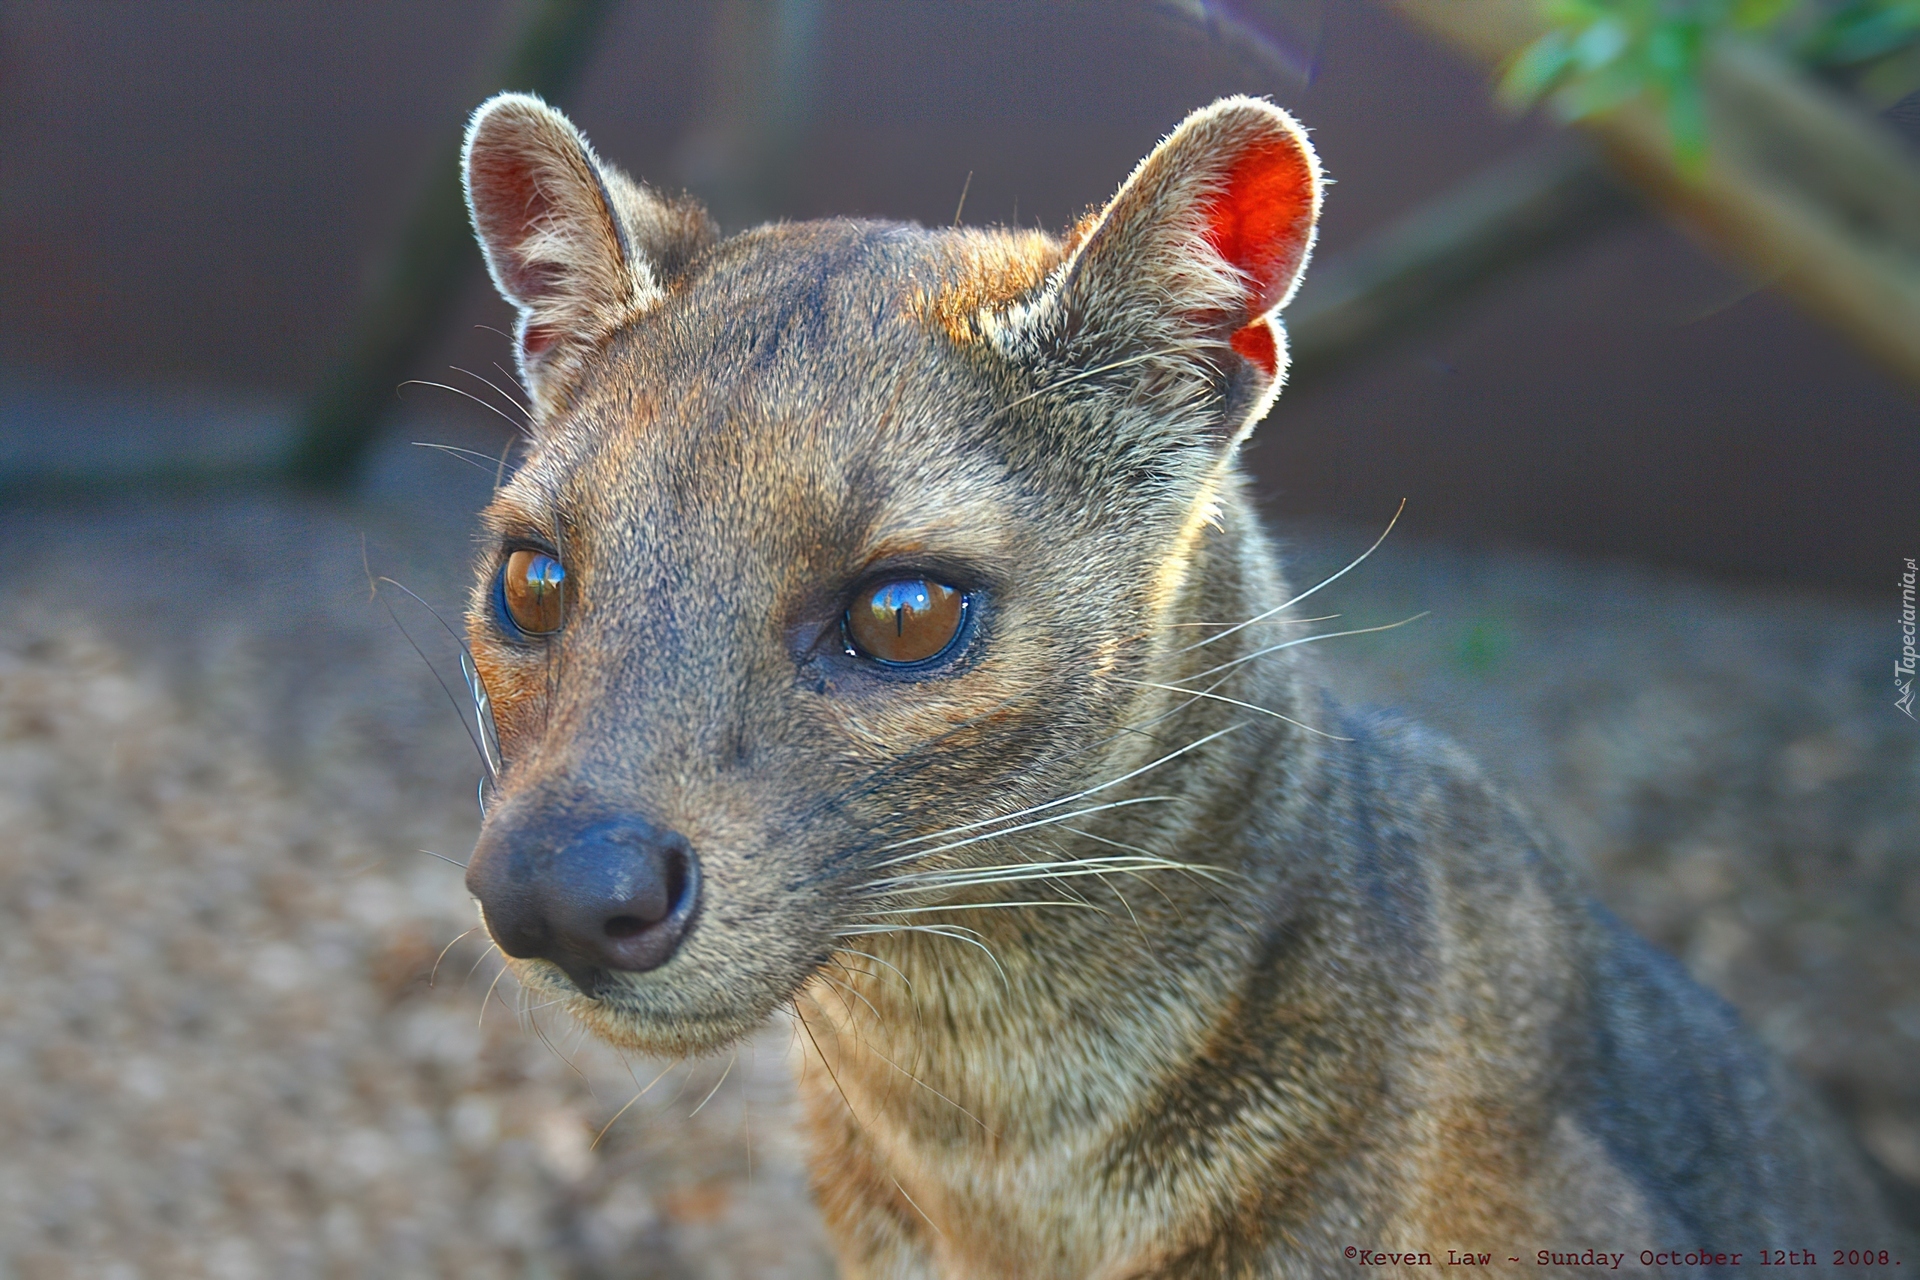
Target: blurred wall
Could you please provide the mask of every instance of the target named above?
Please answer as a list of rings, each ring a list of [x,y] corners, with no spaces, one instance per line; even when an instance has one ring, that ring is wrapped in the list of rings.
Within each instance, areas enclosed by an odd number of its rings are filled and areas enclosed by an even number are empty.
[[[402,5],[320,3],[115,5],[12,0],[0,23],[0,377],[246,389],[296,401],[342,344],[363,291],[431,166],[452,164],[458,131],[525,13],[521,0],[418,0]],[[1920,403],[1775,295],[1723,272],[1671,229],[1641,218],[1540,264],[1435,325],[1282,399],[1248,457],[1273,510],[1383,523],[1403,496],[1414,531],[1508,540],[1747,576],[1887,593],[1901,557],[1919,551]],[[838,213],[948,223],[970,173],[965,220],[1059,227],[1103,197],[1184,112],[1224,92],[1269,93],[1310,126],[1332,177],[1321,253],[1334,255],[1545,128],[1498,113],[1478,73],[1455,64],[1364,0],[1269,0],[1269,28],[1315,68],[1295,78],[1142,4],[821,0],[800,116],[777,176],[755,194],[767,211],[792,218]],[[728,116],[719,8],[626,0],[567,107],[607,158],[658,184],[713,185]],[[475,269],[454,321],[418,376],[506,362],[507,316]]]

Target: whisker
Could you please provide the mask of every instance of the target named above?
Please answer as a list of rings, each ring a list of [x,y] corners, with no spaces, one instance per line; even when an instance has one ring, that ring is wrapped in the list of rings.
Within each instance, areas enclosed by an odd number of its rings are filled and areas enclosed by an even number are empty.
[[[510,967],[503,962],[501,967],[483,999],[476,1027],[484,1027],[484,1016],[487,1009],[489,1000],[495,995],[498,986]],[[502,997],[502,1004],[510,1015],[513,1011],[510,1006],[506,1006]]]
[[[799,814],[796,820],[804,824],[853,800],[864,798],[905,780],[938,762],[937,750],[956,735],[978,725],[1021,700],[1039,696],[1059,682],[1071,678],[1074,672],[1063,666],[1049,671],[1022,688],[998,699],[971,716],[871,768],[862,778],[835,792],[828,793]],[[1052,763],[1069,760],[1100,749],[1126,732],[1137,731],[1145,726],[1131,726],[1058,755]],[[1152,633],[1141,632],[1103,644],[1100,650],[1140,641]],[[1144,723],[1151,725],[1178,712],[1179,706]],[[834,862],[866,851],[849,851],[835,858]]]
[[[478,733],[468,719],[458,700],[433,663],[428,657],[387,600],[382,596],[381,603],[388,613],[390,618],[419,658],[426,665],[447,698],[463,728],[485,765],[490,766],[486,749],[482,744]],[[383,577],[381,581],[392,581]]]
[[[924,850],[909,853],[876,864],[875,870],[923,858],[931,858],[978,843],[1048,826],[1063,821],[1139,804],[1171,801],[1179,798],[1171,795],[1153,795],[1106,803],[983,833]],[[1035,806],[1027,812],[1052,806]],[[1068,799],[1076,799],[1097,788]]]
[[[507,370],[496,361],[489,361],[491,367],[495,368],[510,385],[518,385],[518,380],[515,374]],[[500,333],[496,328],[493,332]],[[502,334],[503,338],[509,335]],[[514,397],[518,403],[518,397]],[[529,417],[531,413],[529,408]]]
[[[718,1091],[730,1074],[732,1068],[737,1061],[739,1051],[735,1050],[720,1077],[708,1093],[687,1117],[690,1120],[696,1116],[713,1097]]]
[[[449,624],[441,613],[423,598],[402,583],[383,574],[377,581],[392,585],[427,610],[459,648],[462,658],[462,672],[467,681],[477,709],[486,711],[482,731],[492,745],[492,753],[479,743],[475,743],[491,775],[497,776],[499,769],[498,749],[490,702],[465,637]],[[412,644],[412,638],[388,604],[389,613]],[[414,644],[417,653],[426,661],[425,654]],[[428,665],[438,679],[438,673],[429,660]],[[465,725],[466,719],[463,711],[460,718]]]
[[[475,709],[475,724],[479,728],[483,755],[490,779],[496,779],[504,766],[497,735],[497,726],[493,713],[490,695],[469,651],[463,648],[460,658],[460,665]],[[482,808],[484,817],[485,806],[483,797]]]
[[[553,1043],[534,1015],[534,1010],[528,1003],[533,993],[522,987],[523,1013],[528,1024],[547,1049],[569,1067],[587,1086],[592,1093],[592,1082],[573,1060],[563,1053]]]
[[[411,379],[399,384],[400,388],[410,385],[422,385],[448,391],[461,396],[486,409],[511,425],[516,432],[525,432],[525,427],[498,407],[462,389],[438,382],[419,379]]]
[[[953,834],[1010,821],[1070,803],[1119,785],[1173,760],[1241,727],[1237,724],[1214,732],[1118,777],[1067,796],[1006,815],[951,827],[943,831],[900,841],[880,848],[877,852],[883,852],[940,839]]]
[[[1253,625],[1297,625],[1334,620],[1342,616],[1338,614],[1301,618],[1279,618],[1269,617],[1264,614],[1241,622],[1205,621],[1168,622],[1160,625],[1169,628],[1192,627],[1237,627]]]
[[[835,993],[846,1012],[849,1025],[854,1022],[854,1011],[845,994],[846,984],[838,982],[825,973],[823,968],[812,976],[819,980],[833,985],[836,989]],[[824,1008],[822,1003],[816,996],[808,995],[818,1007]]]
[[[835,1085],[848,1109],[849,1115],[861,1129],[865,1128],[852,1104],[831,1063],[821,1049],[811,1027],[810,1023],[800,1011],[797,1000],[788,1002],[794,1016],[812,1044],[815,1053]]]
[[[1188,689],[1180,686],[1143,681],[1125,681],[1136,685],[1190,695],[1196,698],[1214,700],[1276,718],[1310,733],[1335,741],[1349,742],[1354,740],[1323,731],[1280,713],[1243,701],[1206,691]]]
[[[913,984],[898,967],[880,957],[836,943],[835,954],[830,961],[847,973],[861,972],[878,982],[879,975],[863,970],[851,969],[837,957],[842,954],[858,956],[872,961],[888,970],[901,981],[907,993],[908,1004],[914,1016],[916,1026],[923,1025],[922,1014]],[[876,1019],[884,1022],[876,1009]],[[870,999],[867,1004],[872,1007]]]
[[[467,864],[430,850],[418,848],[417,852],[442,861],[464,870],[467,868]]]
[[[526,419],[527,424],[531,425],[532,418],[531,411],[528,405],[484,376],[463,367],[449,365],[450,369],[474,378],[487,386],[521,412]]]
[[[907,1193],[896,1177],[890,1174],[889,1179],[899,1193],[942,1238],[946,1238],[946,1234]]]
[[[590,1146],[590,1150],[596,1149],[600,1142],[618,1119],[622,1116],[662,1079],[680,1063],[671,1062],[645,1086],[640,1088],[632,1098],[610,1118],[598,1133]]]
[[[470,981],[474,974],[489,955],[499,950],[497,942],[489,945],[476,960],[463,980],[463,986]]]
[[[480,925],[474,925],[458,935],[446,945],[438,955],[429,975],[429,988],[434,986],[438,968],[453,947],[480,928]]]
[[[1141,872],[1125,869],[1120,869],[1106,874],[1123,874],[1140,881],[1159,895],[1173,911],[1184,927],[1185,916],[1175,899],[1158,883]],[[1063,830],[1090,840],[1135,852],[1147,856],[1153,856],[1144,849],[1076,828],[1063,826]],[[1208,868],[1221,874],[1238,876],[1242,874],[1229,868]],[[1223,883],[1212,876],[1203,876],[1206,881],[1217,885]],[[1212,893],[1215,900],[1220,901],[1218,893]],[[1110,884],[1108,888],[1119,896]],[[1100,879],[1106,883],[1104,873]]]
[[[1343,568],[1287,601],[1218,634],[1196,642],[1179,652],[1206,646],[1233,634],[1247,626],[1262,621],[1299,603],[1347,574],[1372,555],[1391,533],[1406,506],[1404,498],[1383,532],[1369,548]]]
[[[955,889],[976,885],[1104,874],[1111,872],[1156,870],[1176,870],[1193,872],[1211,879],[1226,872],[1222,868],[1162,858],[1143,852],[1127,857],[1072,858],[1051,862],[1024,862],[974,868],[970,867],[909,873],[871,882],[861,887],[860,892],[877,894],[922,889]]]
[[[1005,971],[991,949],[976,937],[968,935],[974,932],[962,926],[856,924],[843,927],[835,932],[836,937],[866,936],[899,933],[921,933],[948,938],[975,946],[985,954],[998,972],[1005,988],[1010,991],[1011,987]]]
[[[873,961],[892,971],[896,975],[906,988],[910,995],[914,992],[911,981],[894,965],[878,956],[849,948],[841,947],[836,949],[851,955],[859,956]]]
[[[997,1139],[1001,1136],[970,1110],[929,1084],[913,1072],[901,1066],[889,1056],[875,1047],[870,1041],[861,1040],[861,1049],[872,1054],[914,1083],[957,1110],[978,1125],[986,1132]]]
[[[494,472],[496,460],[495,456],[470,449],[436,442],[422,441],[413,441],[411,445],[446,453],[486,473]],[[486,459],[484,464],[477,459]]]
[[[879,1011],[866,996],[850,984],[833,978],[823,971],[815,975],[835,987],[838,991],[853,995],[869,1008],[878,1024],[884,1021]],[[854,1015],[851,1005],[845,1004],[845,994],[841,998],[851,1023]]]
[[[1373,627],[1353,629],[1298,638],[1256,650],[1189,677],[1191,679],[1201,679],[1233,668],[1263,656],[1301,645],[1336,638],[1381,632],[1398,628],[1429,616],[1431,611],[1424,611],[1393,623]]]
[[[996,901],[978,903],[938,904],[919,907],[876,909],[863,913],[865,917],[910,915],[927,913],[973,911],[1027,907],[1057,907],[1090,909],[1105,914],[1104,909],[1090,903],[1074,901],[1043,900],[1025,901]]]

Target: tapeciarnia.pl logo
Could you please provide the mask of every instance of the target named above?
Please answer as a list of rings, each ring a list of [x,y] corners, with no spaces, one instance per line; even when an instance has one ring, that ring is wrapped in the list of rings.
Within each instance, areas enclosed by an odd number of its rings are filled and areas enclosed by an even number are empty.
[[[1901,656],[1895,661],[1894,680],[1899,696],[1895,704],[1896,708],[1913,719],[1920,719],[1915,716],[1913,682],[1916,669],[1916,560],[1908,557],[1905,561],[1905,571],[1901,576],[1901,597],[1900,626],[1902,634]]]

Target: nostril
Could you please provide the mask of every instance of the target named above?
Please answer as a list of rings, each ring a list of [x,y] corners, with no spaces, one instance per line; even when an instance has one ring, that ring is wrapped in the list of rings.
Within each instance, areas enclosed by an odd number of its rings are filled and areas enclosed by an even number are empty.
[[[543,958],[560,966],[584,993],[595,994],[614,971],[641,972],[659,967],[673,955],[692,928],[701,896],[701,864],[684,836],[634,818],[614,818],[547,834],[529,823],[517,831],[503,825],[486,834],[474,864],[482,869],[475,877],[491,931],[506,953],[521,958]],[[525,846],[543,844],[551,851],[537,856]]]
[[[665,874],[668,915],[680,913],[685,905],[690,886],[690,851],[682,842],[667,849]]]
[[[658,855],[658,882],[625,904],[626,910],[611,916],[603,923],[602,930],[607,937],[617,940],[626,939],[653,928],[677,914],[682,914],[690,888],[690,851],[678,845],[671,845]]]

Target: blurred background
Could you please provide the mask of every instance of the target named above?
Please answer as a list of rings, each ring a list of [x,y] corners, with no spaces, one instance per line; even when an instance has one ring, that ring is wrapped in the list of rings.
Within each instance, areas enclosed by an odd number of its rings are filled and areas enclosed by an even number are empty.
[[[1107,3],[545,0],[129,5],[13,0],[0,13],[0,615],[0,1272],[0,1276],[807,1276],[831,1274],[793,1135],[783,1025],[726,1059],[682,1066],[622,1061],[496,981],[457,871],[475,833],[478,762],[429,662],[459,692],[455,651],[430,610],[376,580],[390,576],[454,621],[477,511],[515,439],[507,308],[493,296],[453,196],[463,119],[497,88],[539,89],[565,108],[610,162],[707,200],[724,227],[829,215],[1063,228],[1102,199],[1185,112],[1231,91],[1269,95],[1308,125],[1333,182],[1310,281],[1287,315],[1298,363],[1246,460],[1301,581],[1338,569],[1407,504],[1387,545],[1340,586],[1339,608],[1362,626],[1431,611],[1420,624],[1327,647],[1323,669],[1343,697],[1400,706],[1460,738],[1591,868],[1600,895],[1727,997],[1844,1115],[1910,1219],[1920,1208],[1920,731],[1895,708],[1901,571],[1920,550],[1920,56],[1920,14],[1899,0],[1757,5],[1594,0],[1584,22],[1555,28],[1533,0],[1113,0]]]

